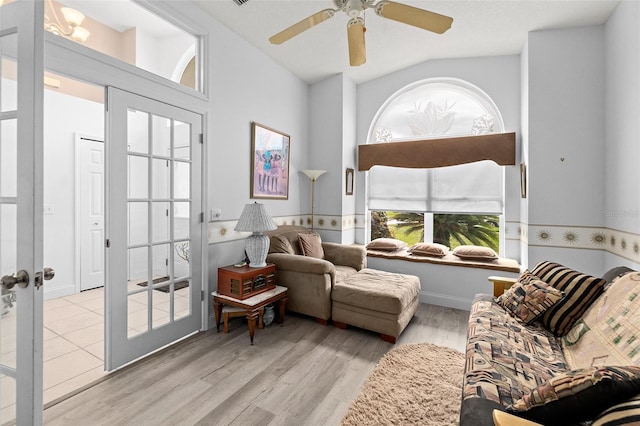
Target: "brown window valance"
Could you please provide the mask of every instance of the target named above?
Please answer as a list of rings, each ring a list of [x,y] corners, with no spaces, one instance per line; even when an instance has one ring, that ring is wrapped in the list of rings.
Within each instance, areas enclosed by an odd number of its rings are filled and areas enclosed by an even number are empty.
[[[358,150],[358,171],[366,171],[376,165],[410,168],[431,168],[470,163],[485,160],[491,160],[500,165],[515,165],[515,132],[484,135],[400,142],[359,145]]]

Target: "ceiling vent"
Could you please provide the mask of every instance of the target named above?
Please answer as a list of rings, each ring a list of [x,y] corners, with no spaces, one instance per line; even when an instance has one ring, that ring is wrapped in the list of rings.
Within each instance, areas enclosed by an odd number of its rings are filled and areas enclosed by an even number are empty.
[[[239,6],[241,6],[248,2],[250,0],[233,0],[235,4],[236,3]]]

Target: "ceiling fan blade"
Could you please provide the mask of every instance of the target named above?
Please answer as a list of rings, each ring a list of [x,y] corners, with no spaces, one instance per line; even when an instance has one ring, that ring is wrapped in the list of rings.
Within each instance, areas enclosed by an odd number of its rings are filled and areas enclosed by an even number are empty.
[[[441,34],[448,30],[453,22],[453,18],[407,5],[386,0],[379,3],[375,6],[375,12],[380,16],[433,32]]]
[[[316,25],[334,16],[335,12],[333,9],[325,9],[310,16],[289,27],[270,38],[269,41],[273,44],[280,44],[307,30]]]
[[[365,39],[364,34],[366,30],[365,28],[363,19],[358,17],[350,20],[347,25],[348,41],[350,65],[353,66],[358,66],[363,64],[366,62]]]

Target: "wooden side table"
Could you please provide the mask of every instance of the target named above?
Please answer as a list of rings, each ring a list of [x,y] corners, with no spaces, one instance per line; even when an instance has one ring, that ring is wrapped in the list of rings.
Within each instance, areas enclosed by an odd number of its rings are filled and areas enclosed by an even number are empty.
[[[517,278],[503,277],[495,276],[491,276],[487,279],[493,283],[494,289],[494,297],[498,297],[501,295],[514,284],[517,282]]]
[[[282,323],[284,320],[287,298],[287,287],[277,286],[275,288],[242,300],[220,294],[216,291],[212,292],[217,331],[220,332],[220,322],[222,315],[223,306],[227,305],[245,310],[248,324],[251,346],[253,344],[256,320],[263,309],[266,305],[277,302],[279,303],[279,317],[278,322]]]

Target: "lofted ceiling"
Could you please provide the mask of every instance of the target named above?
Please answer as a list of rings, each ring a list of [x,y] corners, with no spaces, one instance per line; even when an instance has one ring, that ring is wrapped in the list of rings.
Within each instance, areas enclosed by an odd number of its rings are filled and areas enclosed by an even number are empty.
[[[334,7],[333,0],[249,0],[240,7],[232,0],[194,0],[201,8],[277,62],[308,83],[312,83],[342,72],[358,84],[409,66],[433,59],[520,54],[530,31],[603,24],[618,5],[619,0],[448,0],[444,1],[416,0],[395,0],[395,1],[453,17],[452,28],[440,35],[377,16],[372,9],[365,11],[366,63],[358,67],[349,66],[346,25],[350,18],[340,11],[332,18],[315,26],[280,45],[271,45],[268,38],[295,23],[321,10]]]

